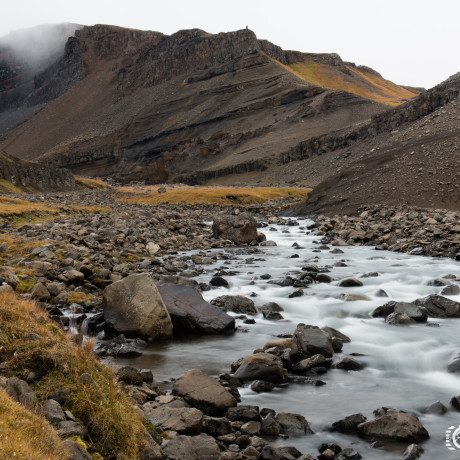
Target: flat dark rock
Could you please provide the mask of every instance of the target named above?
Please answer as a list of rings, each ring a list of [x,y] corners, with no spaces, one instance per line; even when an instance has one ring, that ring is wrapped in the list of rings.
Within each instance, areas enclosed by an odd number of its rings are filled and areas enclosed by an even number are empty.
[[[235,329],[235,323],[234,318],[224,312],[217,307],[205,301],[201,295],[194,287],[185,285],[165,284],[160,284],[158,289],[170,315],[173,325],[173,332],[184,332],[202,334],[218,334],[230,332]]]

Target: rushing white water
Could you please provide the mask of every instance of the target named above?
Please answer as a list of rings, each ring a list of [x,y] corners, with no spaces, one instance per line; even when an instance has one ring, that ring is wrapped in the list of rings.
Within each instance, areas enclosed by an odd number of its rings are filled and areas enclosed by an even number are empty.
[[[134,366],[152,369],[156,379],[174,377],[191,368],[198,368],[212,375],[230,371],[232,361],[251,352],[281,332],[292,333],[299,322],[320,326],[332,326],[349,336],[352,342],[344,345],[342,356],[354,353],[365,354],[355,358],[365,364],[365,369],[354,372],[333,369],[320,378],[327,384],[320,387],[302,384],[292,384],[269,393],[256,394],[247,388],[241,389],[242,403],[304,414],[316,434],[279,441],[281,445],[295,445],[303,452],[316,453],[320,442],[336,442],[344,448],[351,446],[367,459],[400,458],[405,446],[375,448],[357,436],[328,433],[327,426],[345,416],[360,412],[371,419],[373,410],[383,406],[410,411],[417,415],[430,434],[430,440],[424,443],[424,458],[459,459],[460,451],[449,451],[445,446],[445,429],[460,425],[460,413],[449,407],[450,398],[460,393],[460,375],[446,373],[447,364],[460,350],[459,319],[442,319],[429,321],[438,323],[440,327],[428,327],[424,324],[405,326],[391,326],[369,315],[374,308],[390,300],[411,301],[429,294],[439,293],[442,288],[427,285],[428,281],[452,274],[460,280],[460,264],[450,259],[435,259],[375,250],[369,247],[342,247],[344,254],[332,254],[329,249],[313,252],[319,245],[317,236],[308,232],[305,227],[312,221],[300,220],[300,226],[275,226],[264,229],[268,239],[276,241],[277,247],[260,247],[260,254],[246,254],[236,249],[207,251],[208,255],[217,256],[213,265],[205,266],[206,272],[197,277],[197,281],[208,282],[217,269],[239,272],[233,276],[225,276],[230,288],[218,288],[202,293],[206,300],[225,294],[251,296],[258,306],[268,302],[276,302],[284,308],[282,321],[266,321],[259,314],[254,325],[238,324],[249,332],[239,331],[229,337],[184,338],[156,345],[148,349],[143,356],[130,361]],[[301,272],[301,266],[314,263],[320,267],[328,266],[334,281],[329,284],[313,284],[304,289],[304,297],[287,298],[296,288],[278,286],[260,278],[264,274],[270,274],[272,280],[282,279],[289,273]],[[450,408],[448,414],[442,415],[424,415],[421,410],[438,399]],[[344,288],[337,286],[342,278],[358,278],[365,284],[361,287]],[[370,300],[345,301],[338,298],[345,293],[366,295]],[[389,298],[376,297],[377,290],[384,290]],[[379,276],[361,277],[369,272],[378,272]],[[296,242],[303,248],[297,250],[291,246]],[[453,300],[460,301],[460,296],[448,296]],[[299,258],[290,258],[297,253]]]

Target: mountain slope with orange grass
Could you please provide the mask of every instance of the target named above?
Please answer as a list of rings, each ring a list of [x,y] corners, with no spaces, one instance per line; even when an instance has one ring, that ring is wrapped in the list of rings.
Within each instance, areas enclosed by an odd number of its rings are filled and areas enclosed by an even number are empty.
[[[125,29],[113,26],[99,25],[79,29],[67,42],[61,58],[36,76],[34,87],[26,97],[17,101],[14,120],[21,122],[0,136],[0,148],[8,155],[72,169],[74,173],[85,176],[111,176],[122,182],[137,180],[148,183],[210,181],[254,172],[277,171],[277,155],[303,141],[362,123],[415,93],[384,80],[371,72],[345,64],[335,55],[310,55],[284,50],[258,38],[248,29],[213,35],[197,29],[180,31],[170,36],[156,32]],[[11,109],[0,112],[0,130],[11,117]],[[13,94],[7,85],[0,85],[3,97]],[[279,183],[290,179],[279,177]]]

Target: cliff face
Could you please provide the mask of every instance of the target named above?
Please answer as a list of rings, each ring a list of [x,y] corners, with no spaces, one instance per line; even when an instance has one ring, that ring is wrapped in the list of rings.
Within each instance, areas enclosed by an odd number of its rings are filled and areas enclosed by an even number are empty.
[[[76,184],[72,173],[66,169],[37,164],[19,160],[8,156],[0,152],[0,181],[6,181],[23,190],[38,191],[57,191],[72,190],[76,188]]]
[[[310,58],[321,65],[342,70],[344,64],[337,55],[311,55],[283,50],[275,45],[258,39],[251,30],[244,30],[213,35],[197,29],[181,31],[169,36],[157,33],[99,25],[80,29],[68,41],[60,59],[35,76],[34,87],[22,101],[18,99],[14,121],[26,121],[0,137],[0,147],[10,154],[26,159],[38,159],[43,163],[67,167],[84,174],[111,175],[123,180],[144,180],[151,183],[161,179],[196,181],[270,168],[280,152],[294,147],[302,141],[351,126],[385,110],[385,105],[340,88],[331,90],[327,82],[311,82],[293,69],[292,65]],[[12,124],[10,113],[0,111],[0,130],[6,117]],[[379,98],[382,85],[372,86]],[[40,111],[31,117],[31,111]]]

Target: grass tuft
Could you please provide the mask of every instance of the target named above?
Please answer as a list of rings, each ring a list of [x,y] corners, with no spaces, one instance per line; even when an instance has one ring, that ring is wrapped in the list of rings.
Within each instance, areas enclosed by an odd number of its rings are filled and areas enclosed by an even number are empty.
[[[39,379],[32,385],[40,400],[44,400],[50,392],[66,389],[70,389],[70,395],[63,408],[70,410],[89,431],[88,448],[106,458],[132,459],[137,458],[144,445],[145,429],[130,403],[127,394],[122,391],[112,370],[102,364],[92,352],[92,343],[88,342],[82,347],[73,344],[59,326],[55,323],[33,302],[18,298],[13,294],[4,293],[0,295],[0,360],[6,364],[5,374],[21,377],[29,371],[34,371]],[[88,384],[80,377],[85,373],[90,375],[95,384]],[[32,332],[35,340],[31,339]]]

